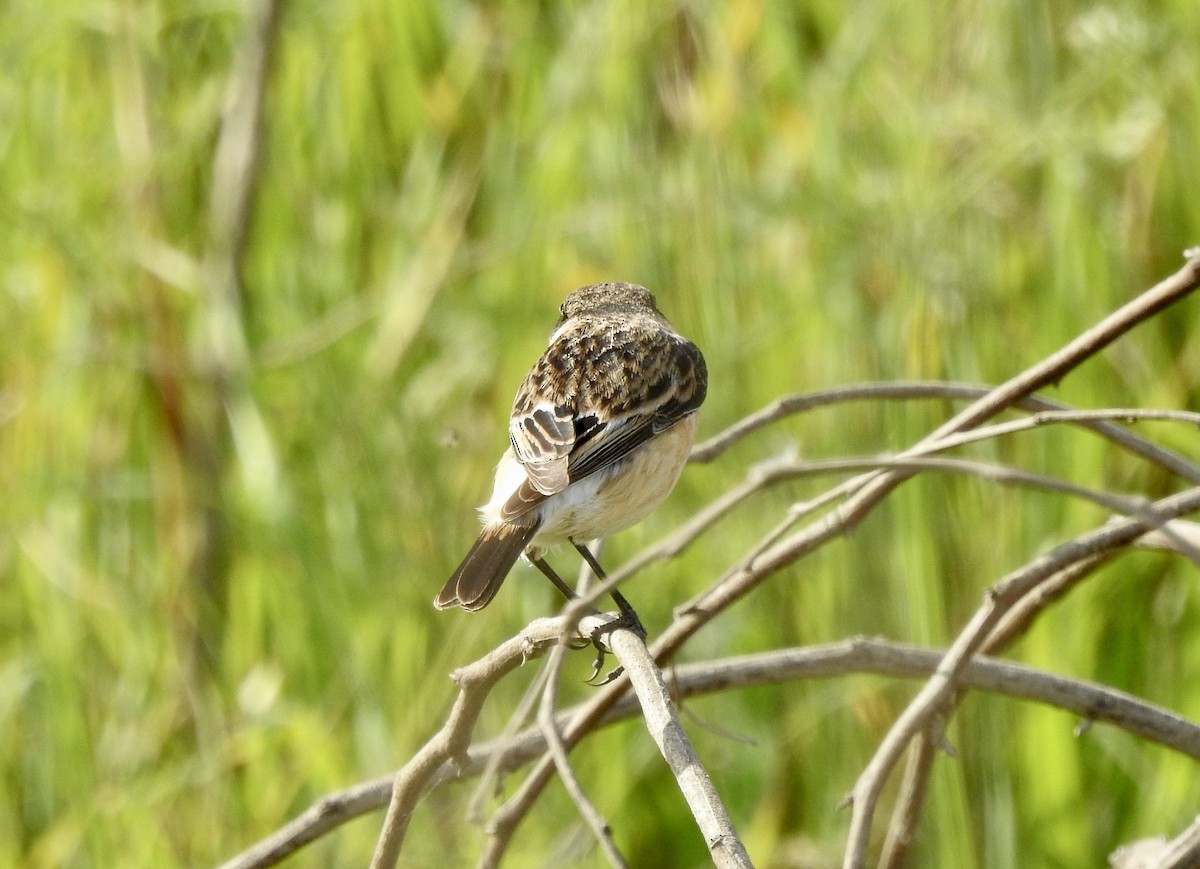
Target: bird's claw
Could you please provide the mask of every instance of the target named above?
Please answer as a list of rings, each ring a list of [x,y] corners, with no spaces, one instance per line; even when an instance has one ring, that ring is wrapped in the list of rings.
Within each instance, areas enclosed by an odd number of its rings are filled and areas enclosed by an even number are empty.
[[[644,642],[648,634],[633,608],[623,608],[619,615],[595,628],[590,634],[590,643],[597,651],[592,671],[585,683],[599,688],[614,681],[625,671],[623,665],[619,665],[605,675],[603,679],[597,682],[596,680],[603,668],[605,659],[609,651],[601,637],[619,629],[627,629],[636,634]]]

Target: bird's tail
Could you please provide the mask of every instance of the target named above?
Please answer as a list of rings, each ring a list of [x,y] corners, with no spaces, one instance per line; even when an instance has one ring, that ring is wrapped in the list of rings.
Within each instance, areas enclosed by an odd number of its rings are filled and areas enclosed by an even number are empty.
[[[462,562],[434,600],[434,605],[438,610],[458,606],[469,611],[481,610],[490,602],[537,529],[537,523],[524,526],[496,523],[485,528]]]

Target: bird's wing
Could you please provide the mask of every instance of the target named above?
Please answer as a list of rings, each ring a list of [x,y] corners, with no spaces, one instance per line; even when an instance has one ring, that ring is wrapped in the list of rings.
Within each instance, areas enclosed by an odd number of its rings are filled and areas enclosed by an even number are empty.
[[[538,493],[548,495],[560,491],[568,485],[568,461],[576,440],[573,409],[569,406],[542,400],[527,413],[512,416],[509,431],[514,454],[525,470],[530,482]]]
[[[702,354],[692,343],[672,333],[661,333],[634,341],[614,341],[589,358],[579,369],[564,372],[553,360],[563,350],[552,345],[534,367],[518,394],[509,428],[514,453],[528,475],[501,510],[501,517],[509,521],[529,512],[546,497],[625,458],[638,447],[696,411],[706,397],[707,375]],[[587,377],[589,372],[601,372],[601,377]]]

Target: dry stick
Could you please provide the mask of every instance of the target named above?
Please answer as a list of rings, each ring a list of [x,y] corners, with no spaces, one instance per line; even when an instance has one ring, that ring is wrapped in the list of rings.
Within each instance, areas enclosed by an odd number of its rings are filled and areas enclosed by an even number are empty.
[[[855,527],[889,492],[912,475],[912,471],[885,471],[873,477],[839,509],[825,515],[757,557],[736,566],[709,589],[687,605],[650,649],[658,661],[664,661],[702,626],[771,575]],[[1184,267],[1091,328],[1057,352],[977,400],[917,444],[918,448],[973,426],[1030,395],[1041,386],[1059,382],[1070,371],[1136,325],[1193,291],[1200,280],[1200,249],[1192,249]],[[503,852],[517,825],[551,777],[553,765],[543,758],[496,816],[496,831],[488,850]],[[563,732],[565,745],[572,746],[615,701],[625,686],[618,681],[597,694]],[[605,593],[624,578],[620,570],[597,588]]]
[[[956,689],[958,673],[980,648],[1006,612],[1040,583],[1066,567],[1096,554],[1114,551],[1129,545],[1151,527],[1145,518],[1119,520],[1062,545],[1006,577],[988,592],[984,603],[947,652],[937,670],[891,728],[855,785],[852,794],[853,812],[844,867],[854,869],[865,865],[873,812],[887,777],[909,740],[928,722],[928,718],[943,708]],[[1162,521],[1200,509],[1200,490],[1198,486],[1154,503],[1153,511]]]
[[[937,441],[969,429],[996,413],[1025,399],[1039,387],[1060,382],[1069,372],[1135,326],[1192,292],[1200,282],[1200,248],[1188,252],[1191,258],[1183,268],[1105,318],[1052,355],[981,397],[897,458],[918,454]],[[725,608],[771,573],[788,565],[833,537],[851,530],[879,500],[914,473],[903,470],[878,473],[836,512],[821,518],[766,553],[760,561],[736,568],[688,605],[683,616],[675,620],[654,648],[665,653],[672,652],[707,620],[699,611]],[[591,592],[598,597],[625,578],[621,570]],[[1190,480],[1195,474],[1194,467],[1185,462],[1178,472]]]
[[[549,675],[558,673],[558,667],[548,664],[539,673],[508,720],[504,730],[499,737],[501,741],[512,737],[529,718],[543,691],[547,689]],[[479,783],[470,801],[467,817],[481,824],[484,817],[484,807],[491,795],[498,791],[497,779],[504,759],[502,751],[496,751],[487,767],[479,777]],[[581,564],[576,586],[579,592],[585,591],[593,578],[588,564],[585,560]],[[596,557],[600,557],[603,540],[590,542],[591,550]],[[582,624],[590,617],[585,617]]]
[[[615,851],[608,825],[585,795],[569,763],[555,716],[558,686],[567,643],[564,635],[509,719],[504,730],[494,741],[502,746],[516,735],[536,705],[538,709],[535,725],[542,729],[542,738],[564,777],[564,783],[577,804],[606,853]],[[497,780],[504,760],[504,750],[497,750],[480,776],[467,814],[470,819],[482,823],[486,799],[498,790]],[[590,633],[611,620],[614,616],[601,616],[597,613],[581,620],[579,630]],[[577,591],[585,591],[593,578],[589,563],[582,561],[576,585]],[[603,541],[592,541],[589,546],[596,557],[600,557]],[[548,716],[542,716],[542,705],[550,703]],[[623,861],[618,851],[616,857]]]
[[[928,786],[931,769],[941,744],[941,728],[944,722],[934,721],[914,738],[909,750],[896,809],[889,825],[879,865],[880,869],[902,869],[906,864]]]
[[[879,865],[883,869],[900,869],[905,863],[920,815],[924,800],[943,725],[935,721],[917,734],[910,749]],[[995,654],[1026,631],[1038,614],[1052,602],[1060,598],[1097,567],[1113,557],[1110,553],[1093,557],[1058,573],[1020,601],[989,636],[981,651],[987,654]],[[1075,422],[1114,419],[1156,419],[1196,423],[1200,415],[1178,411],[1132,410],[1105,410],[1096,411],[1040,412],[1022,420],[979,428],[938,443],[940,449],[987,436],[1005,434],[1051,422]],[[1135,512],[1146,502],[1143,498],[1111,500],[1107,494],[1076,491],[1078,487],[1053,481],[1041,487],[1087,498],[1124,514]],[[1180,533],[1171,526],[1184,523],[1172,523],[1160,532],[1166,545],[1187,555],[1194,562],[1200,565],[1200,548],[1188,533]],[[1002,475],[1010,473],[1010,469],[1001,468],[993,479],[1002,483],[1017,482]],[[949,701],[948,715],[958,701]]]
[[[1070,423],[1093,431],[1134,454],[1139,455],[1190,482],[1200,483],[1200,467],[1171,451],[1158,446],[1109,421],[1143,413],[1156,414],[1155,418],[1178,419],[1178,412],[1128,410],[1072,411],[1062,404],[1034,396],[1015,403],[1014,407],[1048,413],[1032,424],[1018,421],[968,433],[977,437],[957,436],[952,445],[956,445],[1052,422]],[[777,459],[754,464],[743,483],[716,498],[673,532],[642,550],[609,576],[612,583],[623,582],[651,564],[680,555],[703,532],[759,492],[772,485],[808,474],[802,468],[819,468],[818,463],[802,463]],[[692,461],[706,462],[748,434],[791,413],[864,396],[899,398],[927,397],[948,398],[978,397],[989,393],[985,388],[958,384],[900,383],[890,390],[887,384],[872,384],[793,396],[747,418],[755,425],[736,424],[694,450]],[[810,514],[860,488],[871,474],[844,482],[813,499],[794,506],[790,514],[793,521]],[[926,455],[942,447],[940,442],[925,449],[913,449],[912,455]],[[1196,414],[1185,414],[1181,421],[1192,422]],[[773,543],[773,534],[765,538]]]
[[[955,417],[921,442],[918,447],[974,425],[1006,404],[1026,395],[1043,384],[1060,380],[1070,369],[1127,330],[1195,288],[1200,272],[1200,258],[1195,251],[1190,251],[1191,261],[1178,273],[1136,299],[1072,342],[1056,354],[1005,384]],[[847,522],[851,522],[857,510],[867,511],[906,477],[880,475],[843,506]],[[856,800],[847,865],[861,865],[865,857],[865,844],[869,835],[869,817],[873,809],[873,804],[864,811]],[[793,541],[800,553],[809,551],[813,540],[821,538],[821,522],[797,534]],[[864,813],[868,818],[868,823],[861,824]],[[861,839],[861,848],[857,845],[856,832]],[[779,548],[789,546],[786,540]],[[811,529],[818,533],[805,534]]]
[[[880,863],[881,869],[898,869],[904,865],[920,814],[939,740],[934,736],[942,731],[942,725],[936,722],[921,731],[915,738],[909,751],[898,799],[893,811]],[[990,634],[981,649],[984,654],[996,654],[1024,633],[1039,613],[1051,603],[1059,599],[1098,567],[1110,560],[1116,553],[1104,553],[1075,564],[1051,577],[1019,601]],[[1153,533],[1162,537],[1161,544],[1173,551],[1183,553],[1194,562],[1200,563],[1200,553],[1188,523],[1176,521]],[[1080,496],[1125,513],[1136,513],[1145,499],[1113,498],[1105,493],[1078,491],[1073,485],[1059,486],[1061,481],[1050,480],[1041,487]],[[1018,482],[1005,477],[1012,469],[998,468],[997,483]],[[984,470],[980,475],[991,478],[991,472]],[[1037,481],[1019,481],[1037,485]],[[972,433],[985,431],[977,428]]]
[[[982,654],[995,655],[1012,644],[1027,632],[1039,614],[1051,604],[1060,599],[1085,578],[1115,557],[1118,552],[1107,552],[1097,554],[1073,564],[1040,584],[1016,604],[990,633],[981,649]]]
[[[1013,406],[1040,412],[1036,423],[1012,422],[967,433],[977,437],[960,436],[951,445],[961,445],[968,442],[1054,422],[1070,423],[1093,431],[1133,453],[1137,454],[1190,482],[1200,483],[1200,467],[1171,451],[1144,440],[1110,421],[1140,414],[1194,423],[1200,415],[1187,413],[1180,419],[1179,412],[1129,410],[1071,411],[1064,405],[1034,396],[1017,403]],[[828,464],[773,459],[752,466],[745,481],[712,501],[676,530],[638,553],[609,578],[620,583],[656,562],[677,556],[706,530],[757,493],[777,483],[833,468]],[[862,396],[963,398],[987,395],[985,387],[932,383],[902,383],[889,390],[889,384],[873,384],[789,397],[747,418],[753,425],[738,423],[694,450],[692,460],[705,463],[754,430],[794,412]],[[811,514],[860,487],[869,475],[838,485],[814,499],[792,507],[792,520]],[[924,456],[942,448],[941,442],[911,453]]]
[[[866,673],[885,677],[923,679],[932,673],[945,652],[880,639],[859,637],[825,645],[772,651],[672,667],[672,695],[682,699],[737,688],[779,684],[802,679],[834,678],[851,674]],[[1109,723],[1147,740],[1158,743],[1200,762],[1200,726],[1138,698],[1106,686],[1047,673],[1019,664],[979,657],[971,661],[963,675],[963,687],[1034,701],[1069,711],[1089,720]],[[497,738],[471,748],[468,759],[457,772],[462,775],[478,774],[493,753],[508,747],[515,766],[533,759],[541,752],[543,739],[538,728],[528,728],[510,739]],[[637,715],[639,710],[636,698],[625,695],[602,720],[603,726]],[[559,713],[560,726],[573,717],[577,707]]]
[[[731,818],[708,774],[702,765],[678,717],[661,671],[650,654],[642,638],[627,629],[612,633],[610,642],[614,652],[623,665],[640,704],[649,732],[674,775],[707,844],[714,864],[721,869],[745,869],[752,866],[748,853],[737,835]]]
[[[934,735],[942,733],[945,724],[940,719],[930,723],[914,738],[902,778],[899,796],[893,810],[879,866],[883,869],[898,869],[905,865],[909,846],[914,836],[927,789],[927,784],[937,752]],[[1071,566],[1049,578],[1019,601],[990,633],[980,650],[984,654],[996,654],[1026,632],[1040,613],[1053,602],[1058,600],[1099,567],[1111,560],[1116,553],[1110,552],[1093,556]],[[1152,533],[1163,538],[1161,543],[1173,551],[1181,552],[1200,565],[1200,551],[1186,523],[1175,521]],[[950,714],[958,702],[956,698],[947,701],[946,715]]]
[[[876,397],[895,399],[926,398],[958,399],[979,397],[989,393],[991,389],[972,385],[916,382],[888,384],[867,384],[787,397],[737,423],[695,449],[690,460],[700,463],[708,462],[751,433],[790,414],[857,398]],[[676,530],[637,554],[611,576],[617,581],[623,581],[654,563],[677,556],[706,530],[758,492],[784,479],[790,479],[788,469],[796,467],[795,463],[784,460],[770,460],[753,466],[742,484],[716,498]],[[1056,415],[1055,421],[1072,423],[1095,432],[1132,453],[1141,456],[1190,482],[1200,483],[1200,467],[1175,453],[1143,439],[1108,420],[1126,418],[1131,411],[1070,411],[1066,405],[1035,396],[1014,403],[1013,407],[1037,412],[1050,411]],[[795,517],[812,513],[857,488],[863,480],[851,480],[802,505],[793,512]],[[1080,414],[1068,418],[1063,411]]]
[[[465,758],[471,735],[484,701],[496,683],[534,654],[559,641],[563,631],[562,618],[538,619],[515,637],[507,641],[487,656],[455,672],[452,678],[458,683],[460,691],[443,726],[395,776],[389,808],[371,864],[372,869],[384,869],[394,866],[412,813],[431,779],[446,762],[457,763]]]
[[[348,820],[379,807],[381,796],[389,790],[384,785],[391,780],[391,776],[324,798],[268,839],[227,865],[232,868],[270,865],[318,836]],[[1069,585],[1107,555],[1098,557],[1063,571],[1053,580],[1062,585],[1051,588],[1048,584],[1039,587],[1039,593],[1026,596],[989,638],[985,651],[991,652],[1010,641],[1033,617],[1027,613],[1035,605],[1039,608],[1063,593]],[[1018,483],[1049,488],[1064,486],[1060,481],[981,463],[947,459],[915,459],[898,463],[905,467],[935,469],[973,473],[1003,483]],[[899,462],[895,460],[876,461],[837,460],[828,462],[772,467],[765,473],[752,474],[755,484],[762,485],[797,476],[841,470],[854,470]],[[1130,503],[1104,500],[1107,496],[1071,486],[1072,492],[1096,500],[1114,510],[1130,510]],[[490,750],[486,755],[497,760],[503,752]],[[439,771],[439,779],[444,781],[447,777],[444,771]]]
[[[786,396],[733,424],[693,449],[690,461],[702,464],[712,461],[741,440],[764,427],[797,413],[848,401],[870,399],[903,400],[915,399],[974,400],[990,394],[994,387],[936,381],[901,381],[857,384],[813,392]],[[1139,437],[1123,427],[1108,421],[1080,419],[1078,424],[1159,465],[1192,483],[1200,483],[1200,467],[1179,454]],[[1072,410],[1069,406],[1040,396],[1031,395],[1013,403],[1010,408],[1035,412],[1048,411],[1055,412]]]
[[[944,721],[938,719],[927,725],[913,741],[903,776],[898,800],[893,812],[879,865],[881,869],[900,869],[905,863],[908,845],[914,837],[936,753],[936,748],[930,732],[943,733]],[[1113,551],[1086,558],[1053,575],[1019,600],[990,633],[980,649],[980,654],[995,655],[1019,638],[1032,625],[1033,621],[1050,603],[1059,599],[1087,576],[1120,553]]]
[[[265,869],[280,863],[305,846],[352,820],[387,805],[395,778],[393,773],[322,797],[300,815],[251,847],[221,864],[219,869]]]
[[[1092,489],[1057,478],[975,460],[940,458],[917,458],[919,459],[840,460],[812,463],[810,467],[817,470],[856,469],[873,466],[883,468],[906,468],[918,471],[940,471],[970,475],[1005,486],[1022,486],[1073,497],[1105,507],[1116,513],[1136,516],[1145,511],[1151,502],[1143,495],[1123,495]],[[1200,538],[1193,523],[1175,520],[1163,523],[1152,532],[1153,538],[1146,548],[1162,548],[1184,556],[1200,567]],[[1056,599],[1065,593],[1064,589],[1046,600]],[[804,468],[797,471],[807,471],[811,468]],[[1147,514],[1153,521],[1157,518]]]
[[[894,468],[963,470],[1003,484],[1018,483],[1085,497],[1124,513],[1132,512],[1147,499],[1132,500],[1128,497],[1109,496],[1062,481],[995,465],[984,465],[953,459],[839,459],[807,462],[771,461],[756,467],[747,482],[695,518],[706,527],[756,492],[770,485],[792,479],[840,470]],[[969,443],[1039,427],[1052,423],[1084,423],[1111,419],[1136,417],[1200,424],[1200,414],[1176,411],[1106,409],[1102,410],[1042,412],[1024,419],[979,428],[943,439],[927,446],[910,449],[904,456],[925,456]],[[762,538],[745,561],[752,562],[756,556],[772,547],[799,519],[856,490],[873,476],[865,474],[834,487],[813,500],[793,505],[787,519]],[[1162,531],[1172,548],[1188,555],[1200,565],[1200,535],[1181,534],[1170,528]],[[691,530],[691,522],[678,533]],[[634,564],[640,568],[642,561],[640,557]]]
[[[1114,494],[1075,484],[1058,478],[1001,465],[971,459],[914,457],[908,458],[834,459],[780,466],[771,474],[775,480],[792,479],[839,472],[886,469],[900,469],[918,472],[941,472],[974,476],[986,481],[1008,486],[1020,486],[1073,497],[1090,502],[1121,514],[1135,514],[1145,509],[1151,501],[1143,496]],[[1194,547],[1180,535],[1177,548],[1187,555],[1192,556]],[[1170,525],[1165,532],[1169,536]]]
[[[728,812],[693,747],[674,708],[664,678],[641,637],[629,630],[621,629],[608,634],[608,644],[624,669],[619,681],[628,680],[640,705],[648,731],[671,770],[706,842],[715,865],[724,869],[745,869],[753,865]],[[557,722],[553,719],[554,701],[552,691],[557,681],[557,673],[551,673],[539,717],[539,728],[547,741],[548,751],[561,777],[566,772],[564,782],[603,846],[611,843],[611,832],[578,787],[567,760],[567,749]],[[496,842],[507,842],[507,837],[497,834],[497,821],[493,821],[489,846],[481,855],[478,864],[479,869],[492,869],[498,865],[504,849],[495,847]],[[582,635],[590,632],[586,619],[578,630]],[[511,746],[502,746],[501,751],[507,752]]]
[[[499,766],[503,759],[499,751],[489,765],[479,775],[478,784],[467,803],[466,817],[472,822],[482,825],[486,813],[484,808],[492,796],[499,788],[498,784]],[[533,680],[522,696],[504,729],[499,735],[497,739],[509,738],[519,731],[523,723],[530,719],[546,680],[546,671],[544,667]]]
[[[747,482],[717,501],[669,538],[691,542],[686,535],[694,531],[695,526],[706,527],[757,492],[771,485],[790,480],[838,471],[888,468],[922,470],[944,470],[978,475],[993,482],[1031,486],[1087,499],[1122,513],[1135,512],[1148,502],[1145,497],[1111,495],[1054,478],[1006,467],[961,459],[883,458],[879,459],[839,459],[805,462],[780,460],[764,463],[753,470]],[[924,456],[968,443],[1054,423],[1125,417],[1137,411],[1111,410],[1038,414],[1023,420],[983,427],[939,441],[926,447],[909,450],[903,455]],[[815,499],[793,505],[787,518],[763,537],[746,560],[750,562],[790,530],[798,519],[853,491],[872,477],[869,473],[836,486]],[[1200,564],[1200,535],[1171,524],[1157,533],[1166,545]],[[1200,423],[1200,414],[1166,411],[1142,411],[1143,417]],[[640,567],[647,560],[646,555],[658,550],[655,546],[630,563]]]
[[[1153,420],[1181,422],[1200,426],[1200,414],[1183,411],[1116,409],[1045,411],[1036,413],[1026,418],[975,428],[942,438],[923,449],[914,449],[905,454],[925,454],[929,452],[942,451],[977,441],[1028,430],[1055,423],[1069,423],[1084,426],[1088,423],[1103,420]],[[1183,480],[1193,483],[1200,483],[1196,474],[1180,474]]]
[[[983,654],[995,655],[1021,637],[1045,608],[1065,595],[1087,576],[1114,558],[1117,552],[1109,552],[1087,558],[1052,576],[1019,601],[990,633],[979,651]],[[921,734],[914,741],[905,770],[900,796],[894,809],[880,866],[895,869],[903,865],[906,844],[913,837],[925,791],[925,780],[929,776],[935,753]],[[1162,548],[1172,552],[1187,554],[1193,561],[1200,542],[1193,523],[1176,520],[1169,523],[1170,535],[1152,531],[1135,541],[1135,547]],[[1182,539],[1185,543],[1182,547],[1177,543]]]
[[[976,428],[908,449],[897,458],[872,460],[840,459],[800,463],[778,462],[766,463],[751,480],[761,485],[736,490],[739,502],[764,485],[835,470],[851,470],[866,467],[920,470],[939,467],[949,470],[966,470],[966,460],[940,459],[926,465],[918,458],[967,444],[1056,423],[1070,423],[1098,430],[1110,420],[1149,419],[1200,424],[1200,414],[1182,411],[1127,409],[1041,411],[1027,418]],[[975,473],[1001,483],[1019,483],[1083,497],[1125,513],[1134,512],[1146,499],[1107,495],[1059,480],[999,466],[976,465]],[[752,563],[763,552],[769,550],[798,519],[841,497],[859,490],[879,476],[868,473],[842,483],[813,500],[794,505],[787,520],[771,531],[756,545],[743,563]],[[1185,479],[1200,481],[1200,470],[1179,457],[1116,428],[1103,434],[1168,468],[1185,470]],[[1172,526],[1164,526],[1157,534],[1169,539],[1169,545],[1200,564],[1200,544],[1196,535],[1177,533]],[[609,583],[622,582],[623,576],[616,576]],[[988,473],[977,470],[982,467],[993,467]]]
[[[1161,858],[1160,869],[1195,869],[1200,863],[1200,815],[1192,824],[1178,836],[1169,843],[1167,851]]]
[[[537,721],[557,770],[569,795],[582,815],[611,865],[620,869],[625,869],[628,865],[615,843],[610,826],[587,796],[570,763],[566,747],[563,743],[556,716],[559,675],[568,645],[561,640],[548,657],[546,668],[546,683],[542,691]],[[580,627],[580,633],[589,632],[586,618]],[[593,628],[603,627],[603,620],[597,618]],[[625,630],[613,633],[625,634]]]
[[[687,698],[734,689],[864,673],[891,678],[923,679],[932,673],[943,656],[941,651],[871,638],[856,638],[826,645],[780,650],[673,667],[671,689],[674,697]],[[1200,726],[1133,696],[1105,686],[1047,673],[1014,663],[976,656],[963,672],[960,687],[1051,705],[1091,721],[1107,723],[1200,762]],[[353,819],[388,805],[396,776],[391,774],[324,796],[286,826],[223,865],[221,869],[264,869],[280,862],[305,845]],[[454,780],[485,774],[497,754],[504,753],[508,763],[502,768],[509,771],[539,756],[545,749],[545,737],[540,727],[529,727],[512,736],[505,735],[471,746],[462,760],[444,763],[427,782],[427,791]],[[626,695],[600,723],[606,726],[641,714],[637,698]],[[556,715],[560,728],[575,715],[575,707]]]
[[[1178,520],[1170,524],[1171,535],[1163,535],[1156,531],[1149,533],[1137,541],[1137,546],[1150,550],[1159,550],[1173,552],[1181,552],[1180,540],[1185,546],[1195,549],[1200,549],[1200,523],[1184,520]]]

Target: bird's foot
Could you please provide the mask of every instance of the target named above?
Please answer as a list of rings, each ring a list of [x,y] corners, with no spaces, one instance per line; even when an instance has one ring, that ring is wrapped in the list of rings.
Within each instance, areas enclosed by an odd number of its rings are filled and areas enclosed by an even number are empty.
[[[591,644],[597,651],[592,672],[585,682],[598,688],[612,682],[624,672],[624,667],[620,665],[607,673],[600,681],[596,681],[602,670],[609,650],[602,637],[616,630],[630,630],[644,642],[647,634],[636,612],[622,599],[623,604],[620,614],[595,628],[590,634]]]

